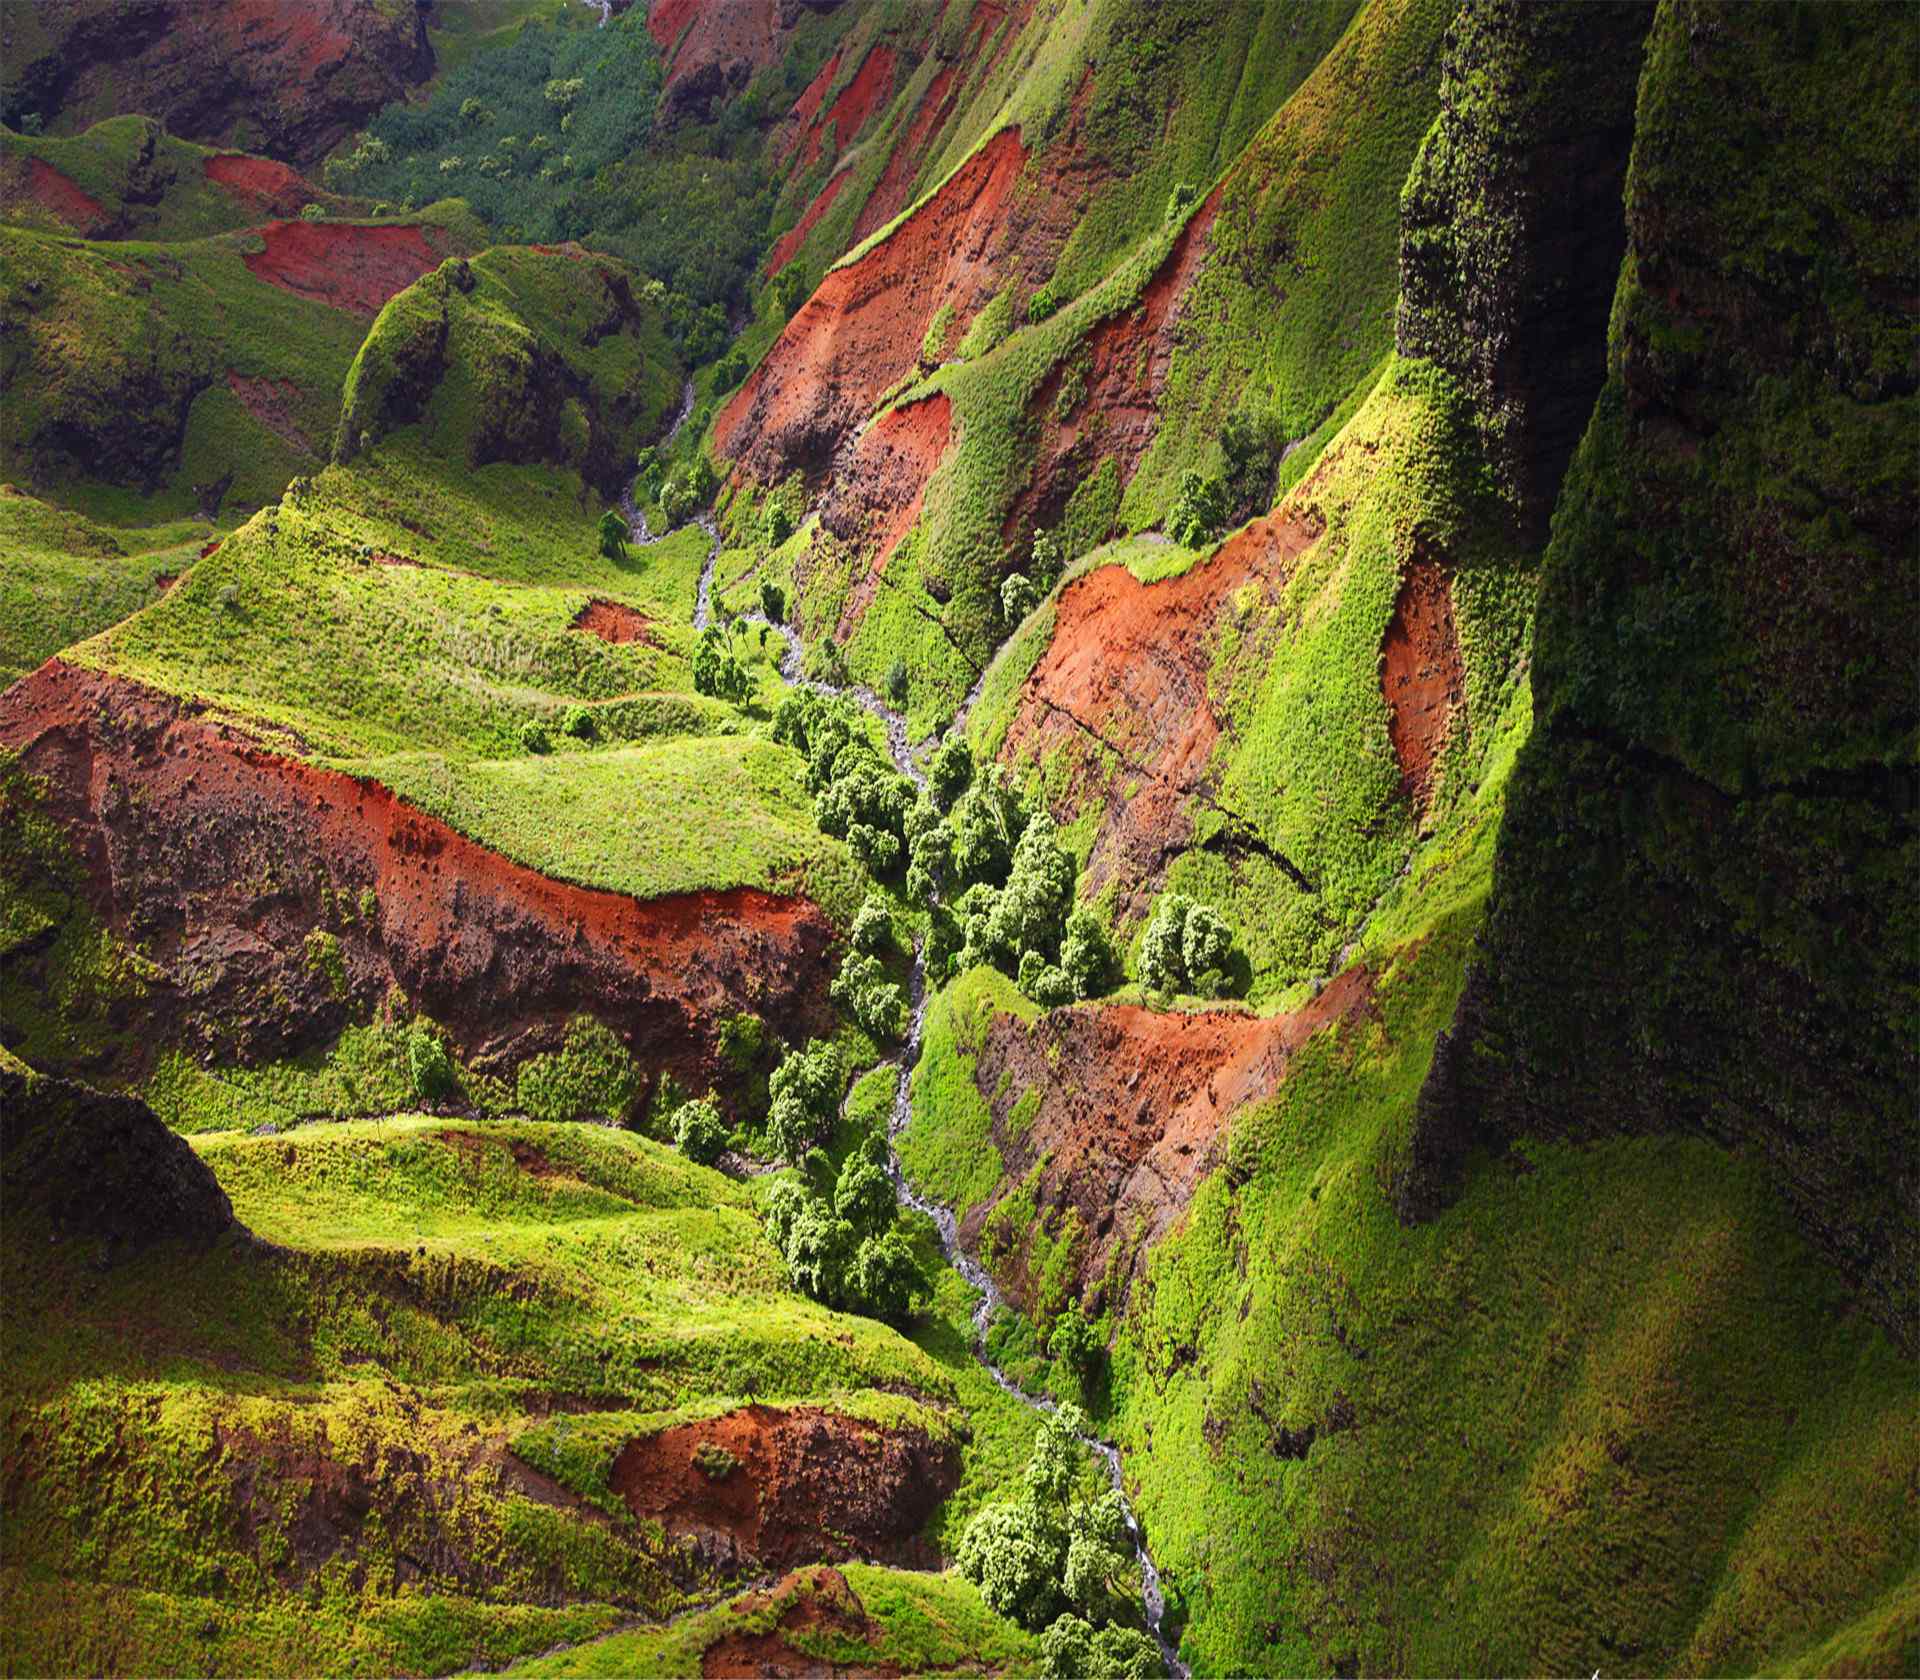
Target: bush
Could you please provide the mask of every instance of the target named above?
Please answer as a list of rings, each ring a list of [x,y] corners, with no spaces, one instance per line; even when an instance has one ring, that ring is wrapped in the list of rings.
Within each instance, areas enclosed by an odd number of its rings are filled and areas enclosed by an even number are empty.
[[[744,703],[751,689],[751,682],[744,665],[734,652],[730,634],[710,624],[697,643],[692,662],[694,685],[697,693],[725,700],[737,705]]]
[[[829,1130],[837,1113],[846,1077],[845,1058],[837,1046],[829,1041],[811,1040],[804,1050],[790,1051],[768,1081],[772,1101],[767,1126],[769,1144],[779,1158],[798,1165],[812,1145]]]
[[[781,503],[776,501],[769,504],[765,513],[763,526],[765,539],[769,547],[777,547],[789,539],[796,527],[792,517]],[[773,597],[780,602],[779,611],[767,609],[767,617],[777,622],[785,618],[784,596],[777,586],[765,581],[761,584],[763,607],[770,590]]]
[[[1039,602],[1040,593],[1032,581],[1023,573],[1015,572],[1007,576],[1002,582],[1000,599],[1004,619],[1009,627],[1018,625]]]
[[[727,1449],[715,1442],[700,1442],[691,1456],[691,1463],[696,1470],[710,1481],[724,1481],[739,1468],[739,1460]]]
[[[738,347],[729,350],[715,365],[712,389],[716,395],[731,390],[743,380],[747,372],[747,362],[744,354]]]
[[[928,787],[934,802],[940,810],[947,810],[973,781],[974,762],[971,750],[963,736],[956,733],[947,738],[934,752],[928,766]]]
[[[544,754],[551,750],[551,742],[545,725],[535,720],[527,720],[520,726],[519,737],[522,748],[529,753]]]
[[[1036,324],[1047,319],[1059,309],[1063,300],[1054,282],[1050,281],[1030,295],[1027,308],[1029,324]]]
[[[318,221],[324,219],[326,212],[320,204],[313,202],[309,202],[303,206],[299,214],[301,219],[307,221]]]
[[[1079,1616],[1068,1614],[1057,1619],[1042,1634],[1043,1673],[1047,1680],[1158,1680],[1164,1672],[1164,1662],[1154,1641],[1143,1631],[1113,1624],[1098,1629]]]
[[[882,954],[893,942],[892,917],[885,899],[876,892],[868,895],[855,915],[850,932],[851,944],[855,950],[874,956]]]
[[[1188,468],[1178,478],[1174,497],[1165,521],[1165,529],[1171,539],[1187,547],[1201,547],[1213,541],[1226,529],[1229,515],[1226,487],[1220,479],[1205,479],[1196,471]]]
[[[609,509],[602,513],[598,526],[599,549],[602,556],[615,562],[626,558],[626,545],[630,532],[624,516],[617,510]]]
[[[888,668],[883,685],[885,694],[898,706],[904,706],[907,700],[909,684],[909,670],[903,658],[896,657]]]
[[[407,1048],[409,1071],[415,1092],[423,1100],[431,1102],[449,1098],[456,1094],[458,1087],[454,1065],[437,1031],[424,1024],[417,1024],[409,1031]]]
[[[1216,997],[1226,990],[1226,966],[1233,947],[1232,928],[1217,911],[1175,891],[1159,899],[1143,937],[1139,967],[1142,984],[1154,991]]]
[[[676,468],[667,477],[658,494],[659,506],[670,527],[676,527],[690,519],[710,503],[717,488],[717,480],[711,465],[703,455]]]
[[[1171,221],[1179,219],[1199,198],[1199,189],[1192,184],[1183,182],[1173,188],[1168,198],[1164,220]]]
[[[684,1155],[699,1164],[712,1165],[724,1151],[727,1144],[728,1130],[714,1102],[709,1097],[683,1104],[675,1113],[672,1122],[675,1144]]]
[[[783,268],[770,284],[768,293],[783,319],[790,319],[804,301],[809,293],[804,274],[792,263]]]
[[[586,705],[576,704],[567,708],[562,717],[560,726],[563,733],[572,738],[585,740],[594,738],[597,732],[596,720],[593,713]]]

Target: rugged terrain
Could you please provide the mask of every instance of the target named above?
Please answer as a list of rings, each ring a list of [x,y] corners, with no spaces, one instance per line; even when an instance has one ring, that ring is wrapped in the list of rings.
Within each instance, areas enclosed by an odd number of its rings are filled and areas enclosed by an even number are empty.
[[[1206,0],[329,3],[34,0],[7,13],[0,121],[0,1142],[5,1191],[0,1646],[20,1673],[860,1673],[1911,1672],[1920,1664],[1920,1061],[1920,591],[1920,294],[1914,14],[1876,5]]]

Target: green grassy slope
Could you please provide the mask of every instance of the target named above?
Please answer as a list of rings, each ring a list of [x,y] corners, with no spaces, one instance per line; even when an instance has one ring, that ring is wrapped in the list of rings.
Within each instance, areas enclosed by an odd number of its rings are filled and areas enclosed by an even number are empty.
[[[533,1652],[702,1601],[705,1576],[654,1527],[568,1491],[570,1479],[589,1489],[623,1441],[689,1402],[715,1412],[744,1394],[845,1408],[858,1417],[949,1434],[950,1382],[928,1357],[873,1320],[835,1317],[792,1292],[752,1213],[751,1190],[618,1130],[417,1119],[299,1131],[284,1138],[208,1137],[200,1151],[259,1243],[237,1235],[202,1253],[168,1244],[106,1274],[54,1243],[31,1212],[9,1219],[5,1245],[9,1462],[31,1467],[10,1481],[1,1569],[7,1666],[37,1672],[174,1670],[429,1673]],[[965,1594],[936,1581],[892,1587],[882,1571],[867,1593],[869,1612],[906,1641],[957,1612],[971,1637],[1020,1643]],[[548,1411],[558,1394],[586,1412],[588,1456],[554,1460]],[[52,1316],[65,1327],[57,1339],[29,1331]]]

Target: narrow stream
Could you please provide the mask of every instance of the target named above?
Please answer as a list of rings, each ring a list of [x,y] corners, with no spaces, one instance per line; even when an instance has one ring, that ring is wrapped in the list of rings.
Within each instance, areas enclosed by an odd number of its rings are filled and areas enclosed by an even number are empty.
[[[999,1389],[1033,1411],[1050,1414],[1058,1410],[1053,1400],[1027,1392],[985,1354],[985,1333],[992,1314],[1005,1301],[989,1275],[961,1246],[954,1211],[915,1192],[906,1180],[894,1142],[911,1117],[911,1074],[918,1061],[928,1000],[922,951],[914,948],[909,981],[910,1023],[904,1046],[883,1064],[898,1067],[899,1081],[888,1125],[888,1170],[900,1203],[931,1218],[946,1260],[980,1296],[973,1315],[973,1353]],[[784,642],[778,669],[787,682],[826,694],[845,694],[882,723],[893,763],[919,787],[926,787],[926,772],[909,744],[907,719],[864,685],[838,687],[804,676],[800,634],[787,623],[772,624],[762,613],[742,614],[742,622],[769,626]],[[1121,1457],[1117,1446],[1096,1436],[1082,1435],[1081,1441],[1095,1456],[1121,1501],[1140,1572],[1143,1609],[1169,1674],[1183,1680],[1190,1674],[1164,1632],[1165,1604],[1160,1578],[1125,1490]],[[722,545],[719,533],[709,514],[698,519],[710,545],[697,585],[694,627],[703,631],[712,621],[712,583]],[[622,501],[636,546],[655,542],[629,488]],[[962,728],[986,679],[982,670],[957,711],[947,733]],[[668,443],[678,434],[693,406],[693,387],[689,380]]]

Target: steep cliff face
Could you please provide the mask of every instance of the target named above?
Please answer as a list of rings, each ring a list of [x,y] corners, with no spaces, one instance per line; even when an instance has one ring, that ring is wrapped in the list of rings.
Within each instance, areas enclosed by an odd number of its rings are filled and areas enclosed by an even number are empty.
[[[1913,15],[1846,7],[1795,10],[1678,4],[1663,8],[1649,41],[1628,190],[1629,249],[1614,312],[1607,384],[1570,476],[1547,558],[1533,669],[1539,725],[1516,774],[1490,917],[1454,1048],[1427,1103],[1432,1162],[1482,1137],[1695,1128],[1763,1158],[1813,1239],[1860,1286],[1876,1317],[1913,1348],[1920,1239],[1915,880],[1920,840],[1912,652],[1920,633],[1912,566],[1920,513],[1911,466],[1916,404],[1913,250],[1920,231],[1903,79],[1920,40]]]
[[[315,163],[365,119],[423,81],[434,69],[422,8],[410,0],[77,0],[29,0],[8,10],[5,80],[0,85],[0,115],[14,128],[29,114],[64,134],[103,117],[135,112],[161,119],[171,132],[184,138],[239,144],[300,166]]]
[[[1469,0],[1449,30],[1440,78],[1440,111],[1403,190],[1398,346],[1401,355],[1428,357],[1460,378],[1473,399],[1485,444],[1532,538],[1542,542],[1562,477],[1605,373],[1605,322],[1626,238],[1619,200],[1631,141],[1643,39],[1652,16],[1651,0],[1609,0],[1577,7]]]

